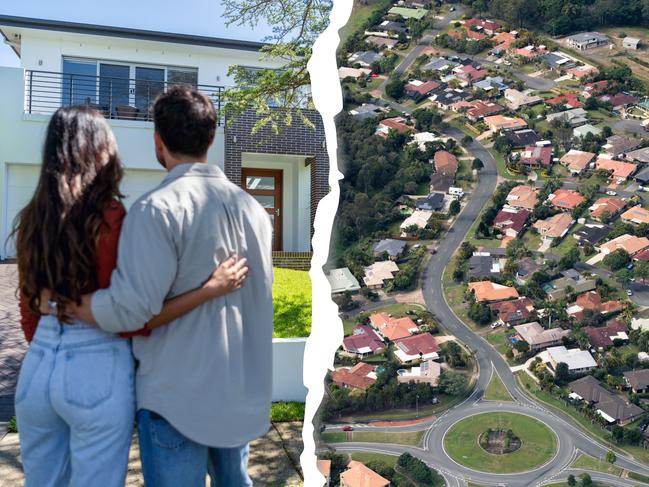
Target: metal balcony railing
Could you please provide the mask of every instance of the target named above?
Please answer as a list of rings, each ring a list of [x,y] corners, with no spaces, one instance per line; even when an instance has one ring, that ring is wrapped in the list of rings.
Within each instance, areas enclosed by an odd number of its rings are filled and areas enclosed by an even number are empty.
[[[151,107],[156,97],[174,83],[153,80],[106,77],[32,70],[25,70],[25,113],[36,114],[51,114],[62,106],[87,105],[94,107],[106,117],[112,119],[152,121]],[[222,100],[225,86],[198,85],[189,83],[210,97],[216,108],[218,125],[222,124]]]

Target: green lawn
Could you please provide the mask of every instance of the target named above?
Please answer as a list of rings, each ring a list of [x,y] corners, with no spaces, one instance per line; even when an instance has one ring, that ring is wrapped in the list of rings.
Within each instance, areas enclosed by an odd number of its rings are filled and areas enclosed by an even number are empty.
[[[339,30],[340,42],[341,46],[347,39],[347,38],[360,29],[367,19],[371,16],[374,11],[386,8],[386,7],[392,3],[388,0],[378,0],[365,5],[355,2],[353,9],[347,24]]]
[[[523,240],[525,243],[526,248],[530,250],[535,251],[540,247],[542,240],[539,234],[530,230],[529,230],[523,235]]]
[[[376,421],[381,420],[390,421],[407,420],[421,418],[437,414],[448,409],[462,400],[470,393],[472,388],[470,386],[466,395],[458,397],[453,397],[445,395],[438,395],[438,404],[419,405],[418,414],[416,409],[393,409],[382,411],[367,413],[355,413],[343,416],[344,420],[348,422],[357,422]]]
[[[502,412],[498,413],[489,412],[471,416],[460,421],[451,427],[444,438],[444,445],[447,453],[457,462],[463,465],[476,470],[493,473],[512,473],[529,471],[547,463],[555,454],[557,440],[555,434],[543,423],[531,417],[520,414]],[[499,455],[492,454],[482,449],[477,440],[488,428],[497,429],[511,429],[517,437],[521,439],[522,445],[518,450],[507,454]]]
[[[312,313],[312,301],[311,282],[308,272],[281,268],[274,268],[273,298],[274,310],[274,338],[306,337],[310,334]]]
[[[373,461],[379,461],[384,463],[394,468],[396,464],[398,459],[398,455],[392,455],[375,453],[359,452],[355,452],[350,455],[351,459],[365,463]]]
[[[635,472],[629,471],[628,473],[628,477],[633,480],[637,480],[644,483],[649,483],[649,477],[646,476]]]
[[[419,445],[426,431],[392,433],[368,431],[354,431],[350,432],[325,432],[320,435],[322,442],[331,443],[344,442],[348,441],[357,442],[384,443],[406,445]],[[349,434],[350,439],[347,438]]]
[[[559,244],[555,246],[550,248],[549,252],[550,252],[556,255],[563,256],[567,254],[574,246],[578,248],[578,244],[572,235],[574,234],[574,232],[581,228],[584,225],[577,224],[569,231]]]
[[[490,152],[496,163],[498,174],[503,177],[508,179],[519,180],[526,180],[528,176],[511,173],[506,167],[506,164],[503,155],[498,152],[494,149],[488,147],[488,151]]]
[[[509,348],[509,341],[507,338],[507,331],[501,327],[495,330],[488,333],[485,338],[501,355],[505,355]]]
[[[601,460],[585,454],[580,454],[571,466],[572,469],[581,469],[601,472],[617,476],[621,476],[623,472],[623,469],[603,460]]]
[[[272,404],[271,409],[271,421],[274,422],[303,421],[305,412],[305,404],[298,402],[277,402]]]
[[[494,372],[492,376],[491,380],[487,387],[483,396],[483,400],[498,401],[513,401],[513,398],[507,390],[497,373]]]

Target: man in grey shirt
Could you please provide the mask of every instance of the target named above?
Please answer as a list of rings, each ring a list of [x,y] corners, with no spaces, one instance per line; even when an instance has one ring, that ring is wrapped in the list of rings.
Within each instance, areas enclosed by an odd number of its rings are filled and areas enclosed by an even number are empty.
[[[204,486],[207,469],[215,485],[232,486],[252,485],[247,473],[248,442],[266,433],[269,427],[269,410],[271,401],[273,308],[272,301],[272,229],[267,213],[252,197],[227,179],[220,169],[207,163],[207,151],[215,136],[216,114],[210,99],[192,88],[175,86],[160,96],[154,106],[156,156],[169,173],[158,187],[144,195],[133,204],[124,222],[119,244],[118,263],[109,288],[95,292],[90,299],[91,318],[103,329],[116,332],[136,330],[160,311],[164,300],[197,288],[209,277],[214,267],[232,255],[245,256],[250,272],[242,289],[207,302],[164,327],[154,329],[150,336],[133,338],[133,351],[138,363],[136,387],[141,456],[145,483],[155,487]]]

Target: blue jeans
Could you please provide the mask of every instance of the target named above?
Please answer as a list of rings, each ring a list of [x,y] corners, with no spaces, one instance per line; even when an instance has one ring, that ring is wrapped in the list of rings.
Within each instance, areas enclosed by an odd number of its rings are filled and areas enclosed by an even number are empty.
[[[26,487],[83,487],[93,485],[105,487],[124,487],[135,413],[134,363],[129,340],[84,323],[60,324],[55,317],[43,316],[39,322],[36,333],[22,364],[16,391],[15,402],[22,458]]]
[[[249,445],[235,448],[214,448],[199,444],[185,437],[160,415],[152,411],[140,409],[137,414],[142,469],[146,487],[205,487],[206,474],[209,473],[212,487],[244,487],[253,486],[247,472]]]

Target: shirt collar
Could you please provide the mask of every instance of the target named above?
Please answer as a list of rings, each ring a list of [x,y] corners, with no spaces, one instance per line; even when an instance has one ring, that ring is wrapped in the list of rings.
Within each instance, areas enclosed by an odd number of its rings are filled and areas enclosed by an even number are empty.
[[[184,176],[211,177],[224,178],[226,177],[222,170],[217,166],[212,164],[195,162],[197,163],[188,163],[180,164],[171,170],[162,181],[164,183],[169,182]]]

